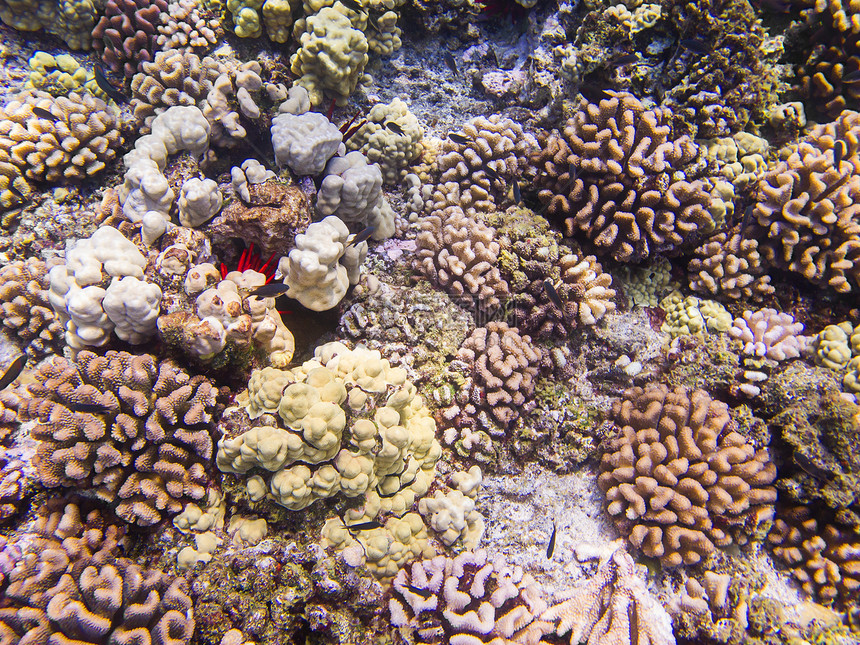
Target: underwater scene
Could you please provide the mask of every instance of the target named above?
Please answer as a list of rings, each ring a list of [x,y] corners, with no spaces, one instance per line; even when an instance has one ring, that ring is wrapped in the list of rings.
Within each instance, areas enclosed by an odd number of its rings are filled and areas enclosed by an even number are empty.
[[[860,645],[860,0],[0,0],[0,645]]]

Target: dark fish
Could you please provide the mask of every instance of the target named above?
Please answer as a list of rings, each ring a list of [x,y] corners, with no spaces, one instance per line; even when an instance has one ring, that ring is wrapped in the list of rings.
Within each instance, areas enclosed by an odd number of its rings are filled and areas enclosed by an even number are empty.
[[[89,413],[106,413],[110,411],[110,408],[104,405],[96,403],[70,403],[67,407],[74,412]]]
[[[290,286],[280,282],[272,282],[259,287],[258,287],[249,293],[249,297],[254,296],[261,298],[275,298],[287,292]]]
[[[10,183],[7,188],[9,190],[18,197],[23,200],[25,201],[26,197],[14,184],[15,183]]]
[[[356,531],[370,530],[379,528],[383,527],[381,523],[375,520],[364,522],[357,524],[349,525],[345,525],[345,528],[351,531],[355,530]]]
[[[58,120],[51,112],[46,109],[37,106],[33,106],[32,110],[35,116],[39,118],[48,120],[52,122]]]
[[[750,222],[751,222],[754,208],[754,204],[750,204],[745,210],[744,215],[742,222],[740,231],[740,235],[741,239],[745,239],[746,232]]]
[[[711,47],[701,40],[697,39],[682,39],[679,43],[680,46],[690,51],[700,55],[705,55],[711,53]]]
[[[429,598],[432,594],[430,590],[418,588],[411,584],[408,584],[403,587],[415,595],[421,596],[425,600]]]
[[[518,180],[513,180],[513,195],[514,201],[517,205],[521,204],[522,200],[521,192]]]
[[[27,357],[24,355],[19,355],[10,365],[0,379],[0,391],[8,386],[19,376],[27,362]]]
[[[575,182],[578,177],[580,169],[574,166],[573,162],[569,162],[569,169],[568,167],[569,174],[569,178],[571,185]]]
[[[620,66],[628,65],[637,62],[639,59],[637,54],[631,53],[622,56],[612,61],[613,64]]]
[[[355,0],[339,0],[344,6],[358,13],[362,13],[366,14],[367,11],[360,3]]]
[[[448,138],[454,142],[461,145],[467,145],[471,142],[470,138],[464,135],[457,133],[448,133]]]
[[[399,124],[394,121],[389,121],[385,123],[385,127],[393,132],[398,135],[403,136],[404,132]]]
[[[850,73],[842,77],[843,83],[853,84],[854,83],[860,82],[860,69]]]
[[[453,72],[454,76],[458,74],[458,68],[455,60],[453,56],[450,52],[446,52],[444,56],[444,61],[449,68]]]
[[[492,46],[488,46],[488,50],[487,52],[486,59],[489,65],[493,67],[498,67],[498,60],[496,52]]]
[[[486,175],[492,180],[500,180],[501,178],[500,176],[492,167],[485,165],[483,169]]]
[[[842,139],[835,141],[833,149],[834,160],[834,164],[837,170],[839,170],[841,162],[847,153],[847,145]]]
[[[611,98],[612,95],[608,93],[605,89],[599,87],[591,83],[585,83],[580,86],[579,91],[585,99],[592,103],[599,103],[601,100]]]
[[[368,226],[358,233],[352,236],[352,240],[351,238],[346,245],[346,247],[357,245],[369,239],[371,235],[375,232],[376,228],[373,226]]]
[[[563,303],[556,289],[551,280],[546,279],[543,284],[545,292],[550,300],[559,310],[563,310]]]
[[[129,97],[123,92],[116,88],[107,78],[103,68],[101,65],[97,64],[94,69],[95,79],[98,87],[117,103],[126,103],[129,101]]]
[[[547,549],[546,556],[550,560],[553,556],[556,541],[557,529],[555,522],[553,524],[553,530],[549,542]]]

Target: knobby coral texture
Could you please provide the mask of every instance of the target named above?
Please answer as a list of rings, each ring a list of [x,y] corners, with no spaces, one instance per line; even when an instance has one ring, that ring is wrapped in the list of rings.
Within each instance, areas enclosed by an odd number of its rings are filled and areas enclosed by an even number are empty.
[[[193,376],[170,361],[160,361],[150,355],[110,351],[103,357],[87,351],[80,351],[74,361],[56,357],[42,364],[21,405],[20,416],[37,421],[31,433],[39,442],[35,459],[40,481],[48,488],[61,487],[92,490],[96,497],[112,505],[118,515],[129,522],[148,526],[180,511],[187,501],[203,499],[208,478],[207,467],[212,457],[213,444],[209,425],[216,407],[217,391],[204,376]]]

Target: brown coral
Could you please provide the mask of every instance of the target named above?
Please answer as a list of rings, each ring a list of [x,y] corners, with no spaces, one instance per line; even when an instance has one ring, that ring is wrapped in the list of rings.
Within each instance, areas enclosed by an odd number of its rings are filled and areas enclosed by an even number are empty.
[[[75,643],[79,645],[106,643],[157,643],[181,645],[189,642],[194,629],[193,610],[185,579],[172,579],[158,570],[144,569],[118,554],[123,538],[121,529],[106,522],[96,510],[83,518],[79,507],[73,503],[65,504],[50,504],[40,509],[33,530],[22,539],[24,553],[8,576],[8,584],[2,589],[4,600],[0,613],[0,640],[4,643],[30,643],[37,645],[52,643]]]
[[[598,483],[606,494],[609,511],[623,535],[649,557],[659,557],[666,566],[697,563],[719,546],[726,546],[734,542],[745,543],[751,526],[771,514],[777,491],[769,485],[777,473],[766,448],[758,450],[736,430],[726,405],[713,399],[703,390],[688,391],[681,387],[671,391],[663,384],[646,389],[631,388],[613,410],[619,432],[608,444],[601,460]]]
[[[205,466],[213,455],[209,424],[215,407],[217,391],[203,376],[192,377],[170,361],[158,362],[153,356],[111,351],[102,357],[88,351],[81,351],[73,362],[58,357],[41,365],[29,390],[32,398],[22,401],[22,416],[38,420],[31,434],[40,441],[35,460],[41,482],[48,487],[63,486],[94,489],[100,499],[115,504],[117,515],[130,522],[151,526],[161,520],[164,514],[180,512],[184,502],[204,497],[206,480]]]
[[[49,302],[48,264],[38,258],[32,257],[24,261],[15,261],[0,269],[0,308],[3,324],[10,336],[26,343],[26,352],[34,357],[40,357],[62,346],[63,338],[63,328]]]
[[[647,109],[635,96],[621,93],[594,104],[584,101],[574,117],[569,119],[562,134],[557,131],[541,139],[541,149],[530,158],[539,198],[551,216],[563,221],[566,235],[584,234],[598,249],[605,249],[617,261],[636,262],[659,252],[669,252],[696,241],[714,229],[714,223],[707,209],[711,200],[701,176],[700,149],[689,136],[678,136],[673,132],[671,111],[667,108]]]
[[[175,105],[194,105],[206,98],[215,80],[224,69],[218,62],[210,57],[206,57],[201,60],[196,54],[178,49],[170,49],[155,54],[154,60],[141,63],[142,71],[134,74],[131,84],[132,94],[131,106],[137,123],[146,127],[142,132],[147,132],[153,118],[166,109]]]
[[[508,426],[518,418],[521,412],[527,412],[534,404],[532,400],[542,358],[540,350],[533,347],[529,336],[521,336],[516,328],[512,328],[503,322],[490,322],[487,326],[476,329],[463,343],[457,357],[471,365],[477,387],[472,396],[480,396],[480,401],[489,407],[493,416],[503,426]]]
[[[92,33],[94,47],[99,53],[103,61],[115,72],[123,72],[126,77],[132,77],[140,68],[141,63],[152,60],[152,54],[156,44],[157,27],[162,23],[161,14],[167,12],[168,4],[166,0],[108,0],[103,14]]]
[[[758,247],[758,243],[755,239],[745,238],[739,226],[730,231],[725,231],[709,238],[693,252],[694,256],[688,266],[690,288],[695,292],[713,295],[723,295],[728,298],[736,300],[742,299],[757,302],[774,293],[774,288],[770,284],[770,276],[764,274]]]
[[[117,114],[105,102],[87,93],[71,93],[66,96],[54,97],[47,93],[33,90],[22,94],[0,109],[0,205],[7,206],[21,202],[30,195],[33,180],[60,183],[85,180],[102,171],[115,156],[123,140],[117,128]],[[53,120],[34,114],[34,107],[53,115]]]
[[[856,605],[860,598],[860,527],[852,527],[834,520],[822,521],[814,516],[809,506],[794,506],[779,509],[778,516],[768,537],[775,555],[786,564],[806,592],[827,603],[835,602],[842,606]]]
[[[759,249],[767,263],[798,274],[814,283],[828,286],[841,293],[846,293],[860,285],[860,169],[857,153],[860,148],[860,114],[846,110],[835,122],[816,126],[786,160],[780,162],[760,179],[754,216],[762,230]],[[845,151],[837,169],[835,162],[834,144],[838,139],[844,143]]]

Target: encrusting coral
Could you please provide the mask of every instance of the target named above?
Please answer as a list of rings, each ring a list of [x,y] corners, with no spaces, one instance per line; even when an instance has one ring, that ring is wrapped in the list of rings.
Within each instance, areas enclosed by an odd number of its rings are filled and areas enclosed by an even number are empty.
[[[484,549],[473,553],[467,551],[453,558],[442,556],[416,562],[400,570],[393,582],[391,599],[388,604],[392,625],[407,639],[427,643],[535,643],[551,629],[549,624],[537,618],[547,606],[534,579],[520,568],[509,566],[500,555],[492,559]]]
[[[688,392],[682,387],[672,391],[664,385],[630,389],[614,409],[615,422],[620,431],[608,442],[601,460],[598,483],[606,495],[609,511],[622,533],[628,535],[629,542],[648,556],[659,558],[666,567],[697,563],[720,546],[746,542],[754,527],[772,517],[776,491],[771,485],[777,473],[766,448],[756,449],[750,441],[738,432],[725,404],[714,400],[703,390]]]
[[[101,172],[114,157],[122,142],[116,112],[103,101],[86,92],[81,93],[73,92],[65,96],[55,97],[43,91],[31,90],[20,95],[0,108],[0,205],[7,207],[26,200],[35,188],[32,182],[80,182]],[[45,118],[44,112],[52,114],[52,119]],[[39,108],[40,113],[36,114],[33,108]]]
[[[148,526],[158,522],[166,515],[181,512],[184,502],[204,497],[207,478],[205,467],[212,455],[212,439],[209,433],[209,424],[215,411],[217,391],[205,377],[190,375],[170,361],[159,361],[151,355],[109,351],[104,357],[82,350],[73,362],[58,356],[40,365],[35,382],[28,387],[29,397],[22,399],[20,417],[37,421],[31,435],[40,442],[35,457],[40,480],[45,487],[72,487],[92,490],[98,498],[113,505],[117,514],[128,522]]]
[[[767,264],[798,274],[816,284],[827,286],[840,293],[847,293],[860,287],[860,222],[855,205],[860,199],[860,113],[845,110],[835,122],[815,126],[804,139],[799,142],[788,157],[763,176],[757,187],[757,200],[752,217],[763,230],[759,239],[759,251]],[[835,162],[837,141],[844,147],[838,166]]]
[[[540,148],[532,154],[530,161],[539,198],[551,217],[563,221],[567,237],[582,234],[596,247],[621,262],[637,262],[659,253],[671,252],[698,241],[716,228],[708,208],[712,199],[703,178],[703,165],[698,145],[689,136],[676,134],[673,129],[671,111],[667,108],[648,109],[632,95],[620,92],[595,104],[585,101],[560,133],[556,131],[542,138]]]
[[[5,643],[61,643],[96,644],[108,642],[165,643],[188,645],[195,627],[194,613],[187,582],[181,578],[172,578],[158,570],[145,568],[120,555],[126,543],[123,530],[95,509],[86,515],[79,504],[55,500],[38,510],[33,528],[17,539],[23,553],[9,573],[5,584],[0,580],[0,591],[5,599],[0,614],[0,639]]]

